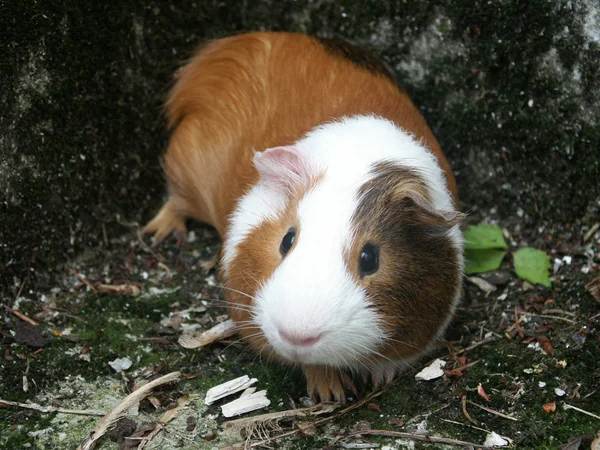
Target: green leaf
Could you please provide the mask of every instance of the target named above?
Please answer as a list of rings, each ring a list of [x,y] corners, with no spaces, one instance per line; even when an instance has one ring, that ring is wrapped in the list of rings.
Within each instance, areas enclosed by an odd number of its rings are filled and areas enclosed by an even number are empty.
[[[507,249],[508,247],[503,236],[502,231],[499,227],[485,223],[468,226],[464,233],[465,243],[465,249]]]
[[[531,282],[540,284],[549,288],[551,284],[549,277],[549,272],[551,265],[549,256],[545,252],[531,248],[523,248],[516,251],[513,255],[515,271],[520,278]]]
[[[507,251],[502,249],[465,249],[465,272],[469,274],[493,271],[499,268],[504,257],[507,253]]]

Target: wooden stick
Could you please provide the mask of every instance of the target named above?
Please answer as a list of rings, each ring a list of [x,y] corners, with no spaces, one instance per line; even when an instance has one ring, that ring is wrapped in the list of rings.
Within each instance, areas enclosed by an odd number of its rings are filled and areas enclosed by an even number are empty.
[[[448,419],[440,418],[438,419],[441,420],[445,422],[472,428],[489,434],[491,432],[490,431],[483,428],[478,427],[473,425],[467,424],[452,420]]]
[[[526,312],[522,314],[527,315],[535,317],[545,318],[549,319],[560,320],[571,323],[577,323],[577,321],[563,317],[551,315],[542,314],[538,314],[527,312]]]
[[[515,417],[504,414],[485,406],[481,405],[467,399],[468,403],[469,403],[485,411],[498,416],[509,420],[517,421],[520,419],[515,418]]]
[[[566,409],[572,409],[574,410],[590,416],[600,420],[600,416],[597,415],[577,407],[564,403],[563,404],[563,408]]]
[[[490,450],[494,447],[483,446],[469,442],[448,438],[413,433],[384,430],[368,430],[366,431],[357,431],[345,436],[339,437],[328,443],[331,445],[343,439],[359,435],[371,435],[391,437],[407,439],[418,441],[451,445],[465,447],[474,447],[474,448]]]
[[[80,274],[75,270],[71,268],[72,269],[69,269],[71,273],[77,277],[81,282],[90,288],[93,292],[97,293],[97,289],[88,281]]]
[[[14,406],[34,410],[45,413],[55,413],[74,414],[81,415],[104,416],[107,412],[96,410],[74,410],[61,408],[50,406],[43,406],[38,404],[32,403],[24,403],[16,402],[5,400],[0,399],[0,406]]]
[[[477,424],[478,422],[472,418],[469,414],[467,410],[466,405],[467,400],[466,395],[463,395],[461,401],[462,409],[463,413],[465,416],[469,421],[470,422],[474,424]]]
[[[10,309],[11,313],[22,320],[31,324],[31,325],[38,326],[38,322],[35,321],[19,311],[14,309]]]
[[[493,336],[491,337],[475,343],[457,352],[456,351],[456,355],[463,354],[461,353],[467,352],[479,346],[487,344],[496,341],[496,337]]]

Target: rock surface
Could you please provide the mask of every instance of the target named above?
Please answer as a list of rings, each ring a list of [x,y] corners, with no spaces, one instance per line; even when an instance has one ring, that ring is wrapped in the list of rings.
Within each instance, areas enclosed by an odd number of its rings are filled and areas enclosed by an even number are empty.
[[[347,38],[381,56],[396,72],[401,83],[413,95],[448,154],[457,173],[465,211],[495,208],[499,217],[517,213],[526,226],[578,229],[600,215],[600,7],[593,0],[513,3],[478,1],[388,1],[368,2],[220,1],[144,2],[125,1],[112,5],[89,1],[67,1],[59,9],[52,3],[28,1],[0,5],[0,271],[3,289],[14,295],[25,280],[32,285],[51,287],[49,273],[87,247],[94,247],[148,219],[164,193],[158,159],[168,137],[160,107],[174,70],[203,40],[245,30],[291,30]]]

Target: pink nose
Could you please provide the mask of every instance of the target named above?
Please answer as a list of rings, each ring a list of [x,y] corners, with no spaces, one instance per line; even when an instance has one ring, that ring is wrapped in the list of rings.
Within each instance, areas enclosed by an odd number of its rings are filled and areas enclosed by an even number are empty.
[[[280,329],[279,330],[279,334],[281,338],[285,341],[298,346],[311,346],[318,342],[322,334],[314,335],[307,335],[302,333],[294,332],[286,332]]]

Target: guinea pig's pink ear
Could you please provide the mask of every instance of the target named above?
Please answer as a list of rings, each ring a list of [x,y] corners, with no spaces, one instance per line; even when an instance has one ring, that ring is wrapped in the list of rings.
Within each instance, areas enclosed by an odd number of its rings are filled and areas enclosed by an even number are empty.
[[[435,209],[430,204],[419,197],[408,194],[402,200],[405,207],[413,212],[413,217],[418,223],[444,229],[450,228],[463,222],[465,218],[464,214],[457,211],[451,210],[450,211]]]
[[[296,147],[290,146],[282,146],[268,149],[262,152],[256,152],[254,156],[254,164],[262,180],[267,183],[277,188],[289,189],[297,185],[306,185],[310,179],[310,171],[308,162],[305,157]]]

